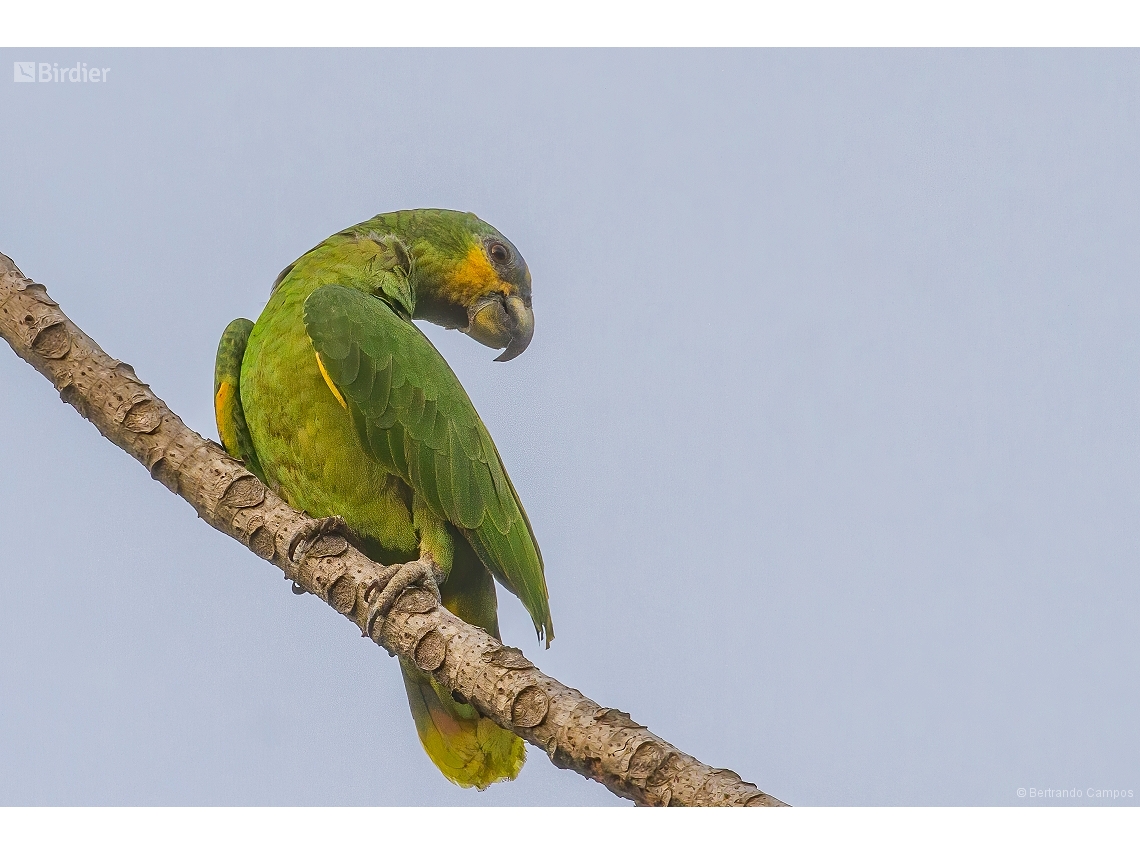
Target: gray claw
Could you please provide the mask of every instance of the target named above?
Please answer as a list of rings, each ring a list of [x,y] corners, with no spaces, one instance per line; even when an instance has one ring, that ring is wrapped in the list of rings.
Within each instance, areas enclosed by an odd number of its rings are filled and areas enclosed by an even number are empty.
[[[288,555],[293,563],[300,563],[306,555],[321,538],[327,535],[338,537],[344,540],[346,546],[351,533],[344,519],[338,515],[328,517],[306,520],[293,536],[288,547]],[[343,547],[338,553],[343,552]]]
[[[373,583],[365,597],[369,604],[365,629],[367,636],[372,637],[377,620],[383,623],[394,604],[408,588],[417,586],[428,590],[437,601],[441,598],[434,570],[434,563],[421,560],[417,560],[403,565],[396,565],[391,568],[394,572],[384,580]]]

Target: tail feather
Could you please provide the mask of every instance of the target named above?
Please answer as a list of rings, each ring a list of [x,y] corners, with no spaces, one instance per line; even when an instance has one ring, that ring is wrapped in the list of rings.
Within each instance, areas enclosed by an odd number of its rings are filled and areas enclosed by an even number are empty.
[[[422,745],[432,761],[448,779],[462,787],[475,787],[483,791],[494,782],[516,778],[525,760],[525,742],[481,715],[469,704],[459,704],[441,684],[402,664],[402,671],[412,713]]]

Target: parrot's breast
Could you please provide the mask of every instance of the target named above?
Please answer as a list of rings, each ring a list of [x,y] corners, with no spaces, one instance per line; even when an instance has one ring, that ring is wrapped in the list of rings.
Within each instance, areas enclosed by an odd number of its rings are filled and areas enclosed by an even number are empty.
[[[330,384],[304,327],[302,309],[307,292],[290,290],[276,292],[253,328],[242,365],[240,395],[249,431],[267,480],[289,503],[314,517],[341,515],[353,531],[379,546],[382,560],[401,563],[418,557],[418,542],[411,516],[411,492],[401,480],[381,466],[364,450],[344,401]]]

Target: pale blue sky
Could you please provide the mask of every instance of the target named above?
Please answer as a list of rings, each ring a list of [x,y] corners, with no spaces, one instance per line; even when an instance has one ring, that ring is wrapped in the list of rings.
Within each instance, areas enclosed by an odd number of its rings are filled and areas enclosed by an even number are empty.
[[[633,716],[702,761],[730,767],[791,804],[1025,804],[1016,788],[1140,787],[1140,581],[1136,573],[1140,526],[1140,68],[1135,51],[148,51],[0,49],[1,70],[20,60],[112,69],[105,84],[0,84],[0,246],[113,355],[128,362],[191,426],[212,437],[211,367],[219,332],[235,316],[257,317],[278,270],[329,234],[381,211],[430,205],[475,211],[517,244],[533,271],[536,336],[527,353],[507,364],[459,333],[429,330],[483,414],[530,514],[545,557],[558,640],[541,652],[521,605],[502,597],[503,633],[552,675]],[[211,529],[61,402],[49,384],[5,350],[0,355],[0,530],[6,546],[0,612],[0,804],[611,804],[619,800],[533,751],[520,780],[479,794],[448,785],[419,749],[395,664],[327,606],[292,593],[277,571]]]

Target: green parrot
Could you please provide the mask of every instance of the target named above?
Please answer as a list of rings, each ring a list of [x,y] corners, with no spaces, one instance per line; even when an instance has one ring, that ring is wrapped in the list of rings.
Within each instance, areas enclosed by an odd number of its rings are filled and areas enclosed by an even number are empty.
[[[553,633],[542,558],[528,519],[490,435],[452,369],[412,320],[421,319],[461,330],[489,348],[505,348],[496,361],[510,360],[527,348],[533,333],[530,271],[515,247],[498,231],[471,213],[429,209],[386,213],[337,233],[283,270],[257,323],[236,319],[226,328],[218,349],[215,372],[215,406],[219,436],[225,449],[292,505],[315,518],[342,518],[364,553],[387,566],[430,558],[444,574],[439,593],[447,610],[499,638],[495,579],[522,601],[548,646]],[[525,745],[408,663],[400,663],[417,732],[428,755],[448,779],[462,786],[482,788],[517,776],[525,759]]]

